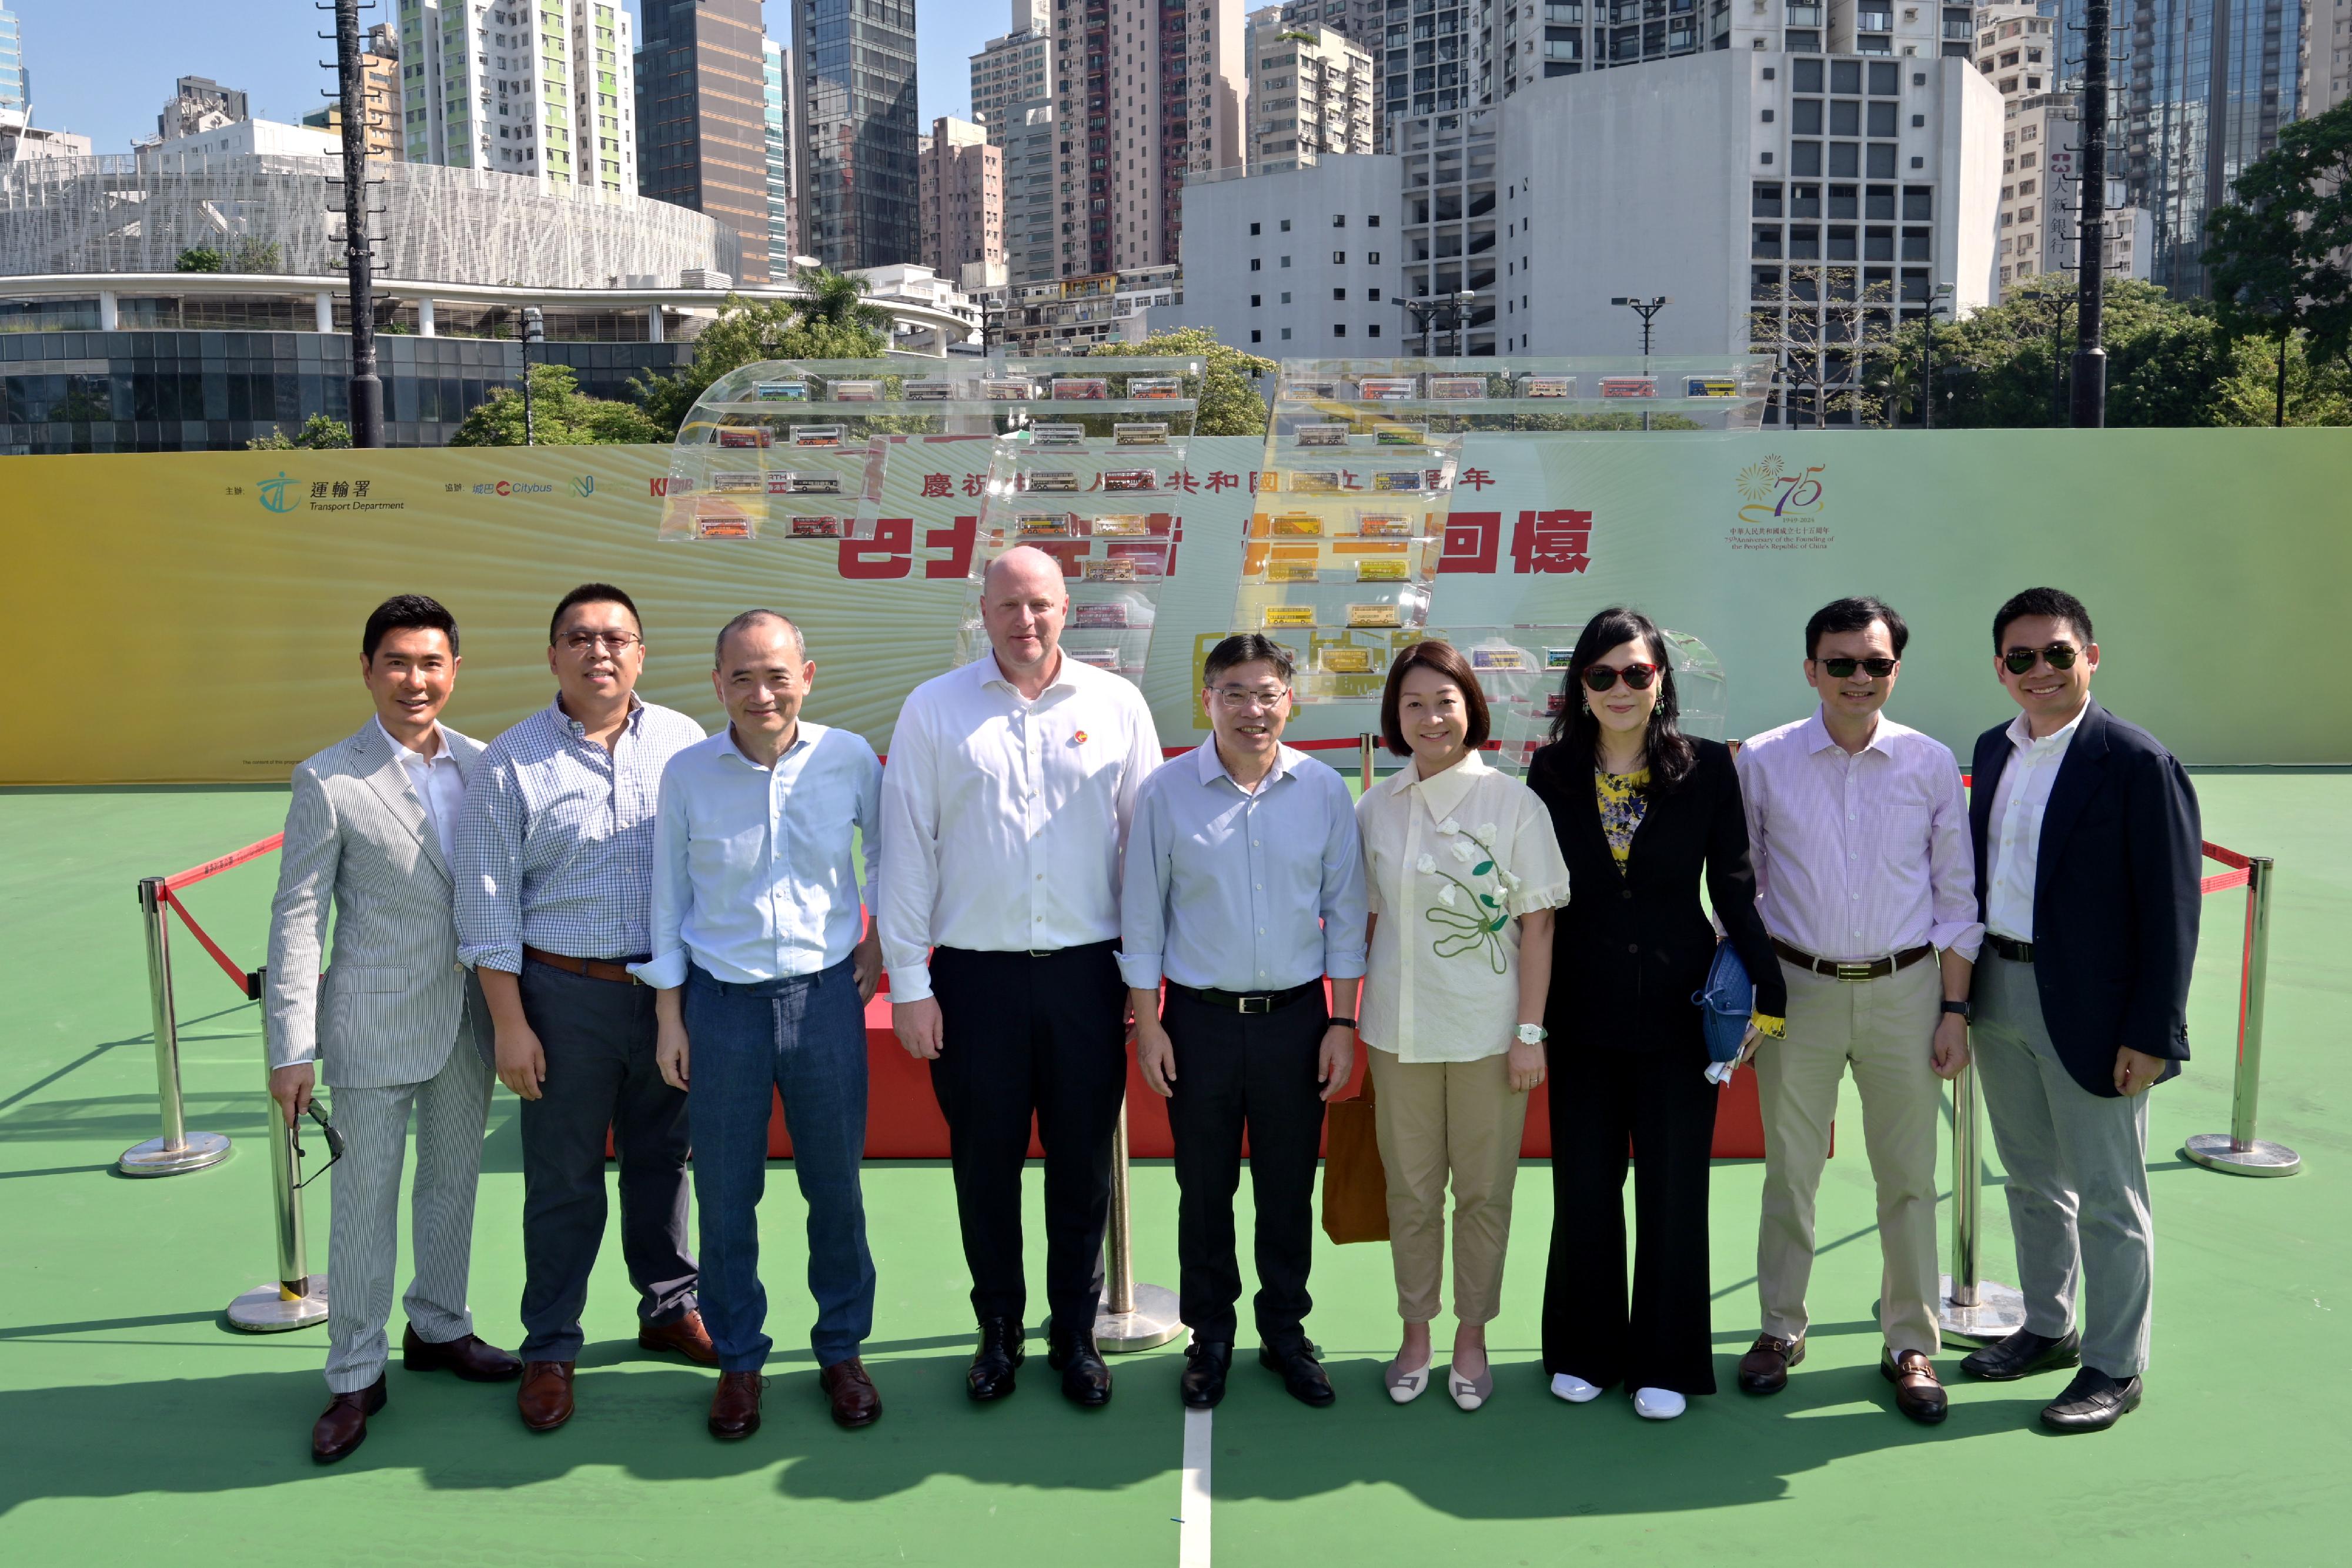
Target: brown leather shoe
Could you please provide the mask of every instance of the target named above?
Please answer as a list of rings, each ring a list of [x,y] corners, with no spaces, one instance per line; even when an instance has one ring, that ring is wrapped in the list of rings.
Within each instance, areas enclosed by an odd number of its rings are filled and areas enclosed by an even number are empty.
[[[401,1361],[406,1371],[447,1370],[464,1380],[486,1383],[509,1381],[520,1375],[523,1364],[516,1356],[488,1344],[471,1333],[453,1341],[436,1343],[424,1340],[412,1323],[404,1327]]]
[[[765,1380],[759,1372],[721,1372],[707,1422],[712,1436],[726,1440],[744,1439],[758,1429],[761,1424],[761,1400]]]
[[[833,1420],[842,1427],[855,1429],[873,1424],[883,1412],[878,1393],[859,1359],[855,1357],[820,1370],[820,1385],[829,1402]]]
[[[574,1414],[573,1382],[575,1364],[572,1361],[525,1361],[518,1395],[518,1407],[525,1427],[535,1432],[551,1432],[569,1421]]]
[[[1883,1353],[1881,1369],[1883,1376],[1895,1385],[1895,1403],[1901,1413],[1924,1425],[1936,1425],[1944,1421],[1948,1412],[1948,1396],[1927,1354],[1910,1349],[1900,1354]]]
[[[715,1368],[719,1365],[718,1358],[698,1311],[689,1311],[677,1319],[663,1324],[641,1323],[638,1343],[642,1349],[676,1352],[699,1365]]]
[[[373,1384],[363,1389],[334,1395],[313,1427],[311,1446],[314,1459],[320,1464],[337,1463],[357,1448],[365,1440],[367,1417],[383,1410],[387,1401],[386,1380],[382,1375]]]
[[[1767,1395],[1779,1392],[1787,1385],[1789,1370],[1804,1360],[1806,1343],[1804,1339],[1788,1340],[1763,1333],[1738,1364],[1737,1385],[1744,1392],[1753,1395]]]

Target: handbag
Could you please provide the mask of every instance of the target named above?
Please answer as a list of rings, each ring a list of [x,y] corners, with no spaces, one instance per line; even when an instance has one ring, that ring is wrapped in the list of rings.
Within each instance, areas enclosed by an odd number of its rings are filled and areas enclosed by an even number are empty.
[[[1388,1240],[1390,1234],[1386,1204],[1386,1183],[1377,1137],[1372,1083],[1368,1073],[1359,1098],[1333,1101],[1326,1109],[1326,1155],[1323,1173],[1321,1224],[1328,1237],[1335,1244]]]
[[[1753,1012],[1754,987],[1741,958],[1728,937],[1718,940],[1703,988],[1691,998],[1701,1010],[1702,1028],[1711,1062],[1721,1064],[1737,1061]]]

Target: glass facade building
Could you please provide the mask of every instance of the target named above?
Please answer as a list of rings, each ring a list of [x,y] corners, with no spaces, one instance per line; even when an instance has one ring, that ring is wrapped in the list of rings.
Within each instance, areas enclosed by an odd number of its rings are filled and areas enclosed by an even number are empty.
[[[920,253],[915,0],[795,0],[792,7],[798,119],[793,137],[802,250],[836,270],[914,261]]]
[[[28,86],[22,56],[21,37],[18,19],[5,5],[0,5],[0,120],[22,125],[27,113]]]
[[[762,117],[765,29],[759,0],[643,0],[642,46],[635,57],[639,193],[706,214],[733,231],[740,244],[731,273],[738,281],[763,283],[769,280],[770,177],[768,142]]]

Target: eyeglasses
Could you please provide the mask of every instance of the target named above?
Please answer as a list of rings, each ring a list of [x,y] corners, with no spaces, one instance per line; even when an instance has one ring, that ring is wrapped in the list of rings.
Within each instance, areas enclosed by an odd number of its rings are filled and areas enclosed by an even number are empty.
[[[1244,688],[1231,686],[1212,687],[1213,694],[1223,706],[1232,709],[1244,709],[1254,706],[1260,709],[1270,710],[1278,706],[1288,694],[1285,688]]]
[[[594,632],[583,631],[568,634],[562,640],[565,646],[576,655],[587,655],[601,644],[609,647],[616,654],[623,653],[643,640],[636,634],[625,632]]]
[[[2032,670],[2038,661],[2045,661],[2053,671],[2066,671],[2074,666],[2081,654],[2074,645],[2060,643],[2040,650],[2021,647],[2010,649],[2002,655],[2002,664],[2011,674],[2022,676]]]
[[[1822,668],[1833,678],[1842,680],[1851,678],[1859,667],[1873,680],[1881,679],[1894,674],[1899,663],[1897,659],[1880,657],[1859,658],[1850,657],[1832,657],[1817,661]]]
[[[1594,693],[1607,692],[1616,685],[1621,675],[1629,688],[1639,691],[1650,688],[1661,672],[1658,665],[1643,663],[1632,663],[1621,668],[1597,664],[1588,666],[1581,674],[1582,684]]]

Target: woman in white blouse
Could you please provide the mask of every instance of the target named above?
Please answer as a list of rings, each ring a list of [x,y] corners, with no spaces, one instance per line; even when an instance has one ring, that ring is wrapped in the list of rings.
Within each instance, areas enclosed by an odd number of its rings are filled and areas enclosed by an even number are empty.
[[[1530,791],[1479,757],[1490,727],[1486,702],[1469,662],[1446,642],[1427,640],[1400,652],[1389,672],[1381,705],[1385,744],[1411,763],[1365,793],[1358,804],[1372,919],[1360,1031],[1368,1050],[1403,1338],[1386,1381],[1398,1404],[1418,1397],[1432,1377],[1432,1322],[1440,1312],[1448,1179],[1454,1191],[1454,1291],[1456,1322],[1448,1389],[1462,1409],[1477,1409],[1493,1392],[1484,1328],[1498,1310],[1514,1184],[1529,1092],[1545,1078],[1544,1011],[1551,965],[1552,909],[1568,902],[1569,879],[1547,810]]]

